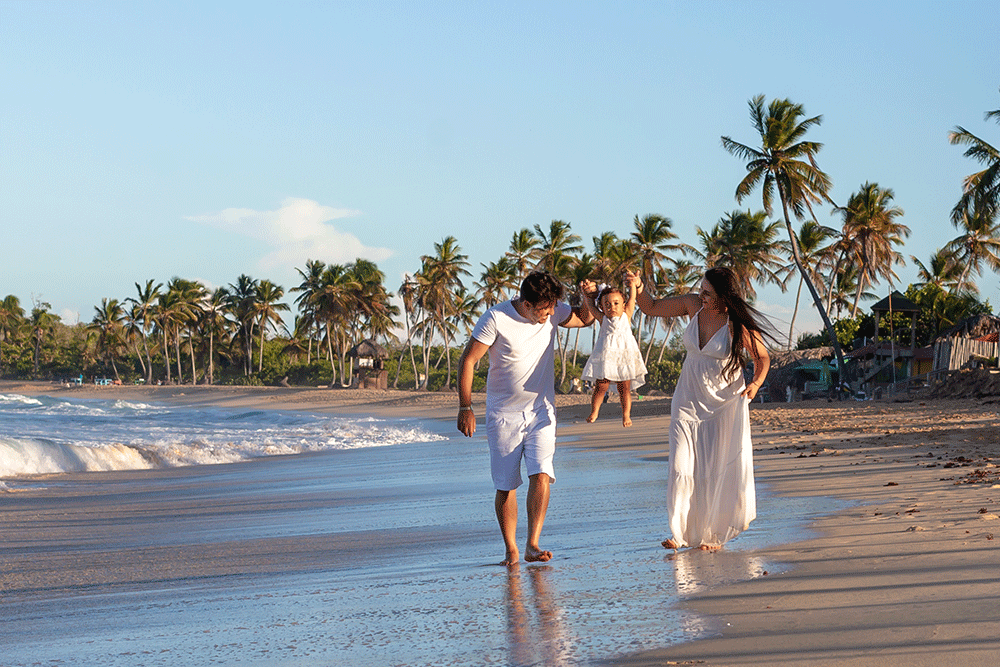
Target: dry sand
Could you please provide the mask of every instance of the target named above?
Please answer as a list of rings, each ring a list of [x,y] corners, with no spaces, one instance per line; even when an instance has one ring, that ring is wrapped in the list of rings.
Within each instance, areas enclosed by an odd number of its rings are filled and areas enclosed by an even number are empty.
[[[855,507],[815,521],[818,538],[764,549],[758,554],[768,561],[792,565],[786,571],[695,594],[682,605],[717,620],[717,636],[629,657],[613,664],[632,665],[706,664],[711,665],[978,665],[993,664],[1000,655],[1000,539],[995,539],[1000,511],[1000,416],[996,399],[959,400],[921,399],[905,402],[755,404],[751,410],[757,479],[782,496],[826,496],[853,502]],[[247,407],[455,419],[457,400],[455,394],[283,388],[193,387],[66,387],[51,384],[3,382],[0,393],[64,395],[234,407]],[[559,396],[560,435],[575,437],[577,446],[634,448],[651,457],[664,455],[669,400],[646,398],[633,403],[633,429],[622,429],[617,401],[605,405],[597,424],[584,423],[590,407],[586,396]],[[481,415],[485,395],[478,394],[473,405]]]

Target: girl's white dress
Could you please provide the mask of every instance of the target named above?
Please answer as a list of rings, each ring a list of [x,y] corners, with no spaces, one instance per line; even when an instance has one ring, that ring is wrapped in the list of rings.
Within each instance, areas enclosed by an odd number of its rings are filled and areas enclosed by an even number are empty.
[[[582,372],[582,379],[592,381],[605,379],[614,382],[633,381],[633,388],[644,384],[647,370],[637,343],[631,329],[630,320],[624,313],[617,317],[603,316],[594,349]]]
[[[687,353],[671,404],[671,419],[669,430],[668,520],[673,539],[680,546],[720,546],[747,528],[756,515],[755,492],[748,406],[750,402],[740,394],[745,388],[742,372],[731,378],[723,378],[723,369],[730,354],[731,334],[728,322],[701,348],[699,344],[698,319],[697,313],[684,331],[683,342]]]

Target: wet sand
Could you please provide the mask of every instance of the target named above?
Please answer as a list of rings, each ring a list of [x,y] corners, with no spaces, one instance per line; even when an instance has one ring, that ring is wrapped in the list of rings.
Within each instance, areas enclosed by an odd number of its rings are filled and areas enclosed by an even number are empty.
[[[1000,554],[996,538],[1000,508],[1000,416],[992,399],[937,400],[919,399],[909,402],[754,404],[752,411],[757,481],[787,499],[826,496],[852,505],[814,521],[818,537],[791,544],[765,545],[752,553],[758,563],[788,564],[769,571],[749,570],[709,588],[696,585],[711,570],[725,567],[729,556],[681,552],[675,564],[693,571],[690,593],[670,612],[709,618],[704,638],[615,659],[611,664],[810,665],[989,665],[1000,652]],[[71,525],[45,515],[44,502],[35,507],[36,514],[3,515],[7,548],[20,550],[14,566],[6,562],[0,576],[4,589],[119,586],[174,568],[191,576],[265,572],[267,563],[283,552],[306,572],[318,567],[316,552],[328,557],[342,547],[321,536],[261,542],[262,554],[234,536],[230,548],[213,547],[196,558],[181,558],[166,545],[140,545],[143,531],[153,532],[155,512],[196,512],[198,506],[174,500],[157,508],[133,507],[134,515],[103,517],[111,528],[99,535],[73,535]],[[454,394],[277,388],[151,387],[84,387],[68,389],[43,383],[1,383],[0,393],[65,395],[235,407],[251,407],[453,420],[456,402]],[[584,423],[589,410],[587,396],[560,396],[559,403],[560,437],[597,452],[627,450],[654,460],[664,455],[669,399],[643,399],[633,404],[633,429],[622,429],[616,401],[605,405],[597,424]],[[104,540],[109,562],[81,570],[70,554],[51,551],[38,539],[35,521],[45,521],[51,538]],[[147,475],[184,485],[208,471],[174,470],[100,474],[101,484]],[[251,499],[234,514],[243,517],[275,509],[267,499]],[[103,512],[97,500],[84,494],[73,498],[80,512]],[[132,543],[115,548],[114,539],[124,539],[116,523],[130,526]],[[361,533],[356,544],[343,546],[345,559],[365,540]],[[525,569],[524,589],[541,583]],[[421,535],[401,534],[398,539],[420,545]],[[484,539],[495,539],[488,521],[483,524]],[[53,486],[44,494],[78,493]],[[477,395],[474,405],[480,414],[484,395]]]

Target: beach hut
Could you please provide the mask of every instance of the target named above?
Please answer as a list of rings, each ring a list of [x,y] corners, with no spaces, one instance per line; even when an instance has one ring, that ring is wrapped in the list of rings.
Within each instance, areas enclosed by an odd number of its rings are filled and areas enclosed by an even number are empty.
[[[370,339],[366,339],[356,345],[347,352],[348,356],[357,360],[358,371],[355,375],[355,387],[360,388],[378,389],[387,390],[388,386],[387,379],[387,372],[384,368],[384,361],[388,356],[388,351],[382,346]]]

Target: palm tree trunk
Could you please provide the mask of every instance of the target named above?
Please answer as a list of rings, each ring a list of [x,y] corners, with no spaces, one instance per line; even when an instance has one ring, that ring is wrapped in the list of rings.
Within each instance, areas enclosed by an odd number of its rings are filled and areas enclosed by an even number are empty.
[[[262,372],[263,358],[264,347],[265,329],[264,322],[261,322],[260,331],[259,358],[258,373]]]
[[[167,331],[165,327],[162,331],[163,349],[163,356],[166,369],[166,381],[169,385],[171,382],[171,364],[169,352],[169,344]]]
[[[787,203],[782,192],[781,200],[786,227],[790,239],[793,258],[802,278],[809,290],[817,309],[820,314],[834,350],[836,356],[840,382],[846,381],[845,365],[841,348],[835,330],[823,305],[822,300],[811,280],[801,259],[795,233],[792,226],[788,211]],[[838,398],[841,392],[837,392]]]
[[[197,384],[197,380],[196,361],[194,352],[193,347],[193,331],[189,331],[189,337],[188,342],[190,361],[191,359],[192,379],[192,384],[195,385]]]
[[[208,384],[214,384],[214,331],[209,327],[209,338],[208,361]]]
[[[177,327],[174,338],[175,356],[177,367],[177,372],[178,384],[183,384],[182,373],[182,369],[179,339],[179,327]]]
[[[800,301],[803,282],[800,276],[800,282],[797,291],[796,300],[790,325],[787,349],[791,350],[794,345],[794,328]]]

